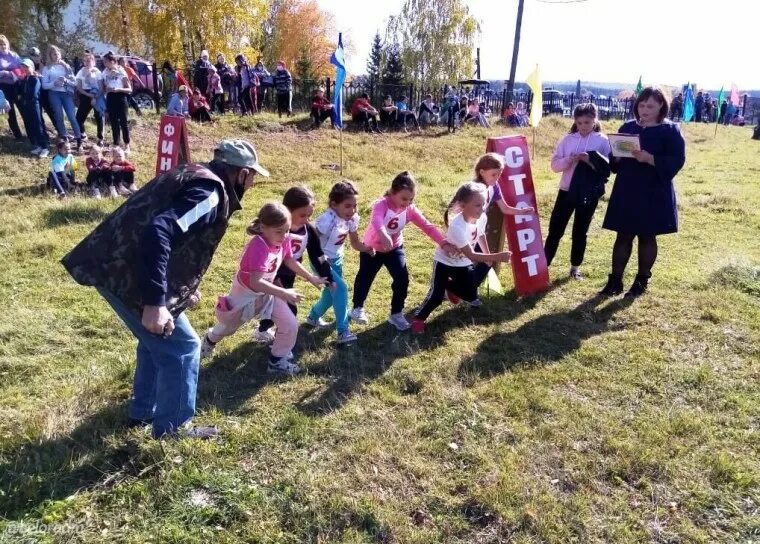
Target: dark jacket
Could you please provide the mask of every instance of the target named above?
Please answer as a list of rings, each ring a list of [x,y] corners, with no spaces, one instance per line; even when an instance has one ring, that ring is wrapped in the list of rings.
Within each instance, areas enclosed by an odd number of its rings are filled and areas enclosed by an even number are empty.
[[[144,305],[165,305],[175,318],[188,307],[189,298],[196,290],[226,230],[230,216],[241,207],[236,192],[205,164],[186,164],[162,174],[147,184],[100,224],[61,261],[64,266],[79,284],[106,289],[141,316]],[[157,227],[155,222],[176,204],[177,196],[196,186],[209,185],[217,191],[218,202],[209,222],[173,234]],[[151,251],[162,254],[151,270],[145,270]],[[160,284],[150,296],[145,284]],[[169,247],[153,248],[145,246],[161,246],[162,235]],[[149,238],[157,238],[153,245]],[[155,236],[147,236],[155,231]]]
[[[288,69],[280,71],[276,70],[273,75],[275,91],[279,94],[284,94],[292,91],[292,77]]]
[[[595,206],[597,201],[605,193],[605,186],[611,173],[609,159],[597,151],[588,152],[590,162],[593,167],[581,161],[578,162],[572,176],[570,183],[569,192],[572,196],[576,204],[586,206],[591,205]]]
[[[210,62],[200,59],[196,62],[193,74],[193,84],[194,88],[200,89],[201,94],[205,95],[207,93],[209,68],[212,66]]]

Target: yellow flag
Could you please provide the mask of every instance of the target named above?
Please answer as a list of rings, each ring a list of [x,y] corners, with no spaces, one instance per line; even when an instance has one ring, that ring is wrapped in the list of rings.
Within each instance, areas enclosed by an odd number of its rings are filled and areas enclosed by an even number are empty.
[[[533,94],[529,119],[530,125],[534,127],[537,127],[542,117],[543,109],[542,88],[538,64],[535,69],[528,77],[526,81]]]

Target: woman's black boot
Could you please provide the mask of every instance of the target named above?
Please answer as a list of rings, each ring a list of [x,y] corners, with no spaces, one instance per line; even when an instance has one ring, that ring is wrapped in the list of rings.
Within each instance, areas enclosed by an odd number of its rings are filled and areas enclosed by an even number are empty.
[[[634,282],[628,291],[625,295],[625,297],[631,297],[635,298],[640,296],[644,294],[648,287],[648,281],[652,274],[637,274]]]
[[[618,295],[622,293],[624,289],[622,278],[622,274],[609,274],[607,283],[605,287],[601,290],[599,294],[605,296],[610,297]]]

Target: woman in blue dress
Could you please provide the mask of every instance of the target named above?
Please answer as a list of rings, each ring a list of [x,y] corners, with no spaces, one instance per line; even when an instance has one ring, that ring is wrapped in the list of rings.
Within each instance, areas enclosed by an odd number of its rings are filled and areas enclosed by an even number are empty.
[[[660,90],[648,86],[638,96],[634,105],[635,120],[628,121],[620,129],[620,133],[639,135],[641,150],[634,152],[635,158],[612,158],[611,169],[617,174],[602,227],[617,232],[612,258],[612,272],[601,294],[610,297],[624,292],[623,275],[632,251],[634,238],[638,238],[638,271],[634,282],[627,293],[626,297],[638,297],[646,291],[653,266],[657,257],[657,236],[677,232],[678,228],[677,206],[673,180],[685,163],[685,143],[678,126],[667,119],[668,101]]]

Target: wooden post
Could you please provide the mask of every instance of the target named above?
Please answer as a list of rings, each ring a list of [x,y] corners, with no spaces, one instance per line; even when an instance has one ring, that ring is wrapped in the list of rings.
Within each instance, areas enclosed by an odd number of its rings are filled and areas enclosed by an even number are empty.
[[[152,71],[153,91],[156,113],[160,115],[160,102],[161,94],[158,87],[158,81],[157,66],[154,61],[152,64]]]

